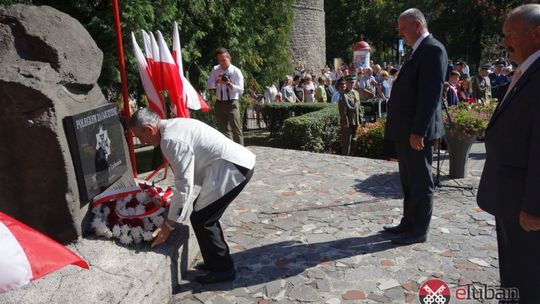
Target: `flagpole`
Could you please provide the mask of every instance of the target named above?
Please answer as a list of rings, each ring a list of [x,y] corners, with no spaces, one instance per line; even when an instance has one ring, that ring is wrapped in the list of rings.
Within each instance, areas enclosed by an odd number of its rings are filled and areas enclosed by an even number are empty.
[[[134,177],[137,177],[137,169],[135,156],[134,152],[133,141],[133,137],[132,133],[128,130],[127,125],[129,123],[130,115],[130,110],[128,96],[127,78],[126,75],[124,55],[123,49],[122,38],[119,13],[118,0],[112,0],[113,7],[113,11],[117,44],[117,55],[119,59],[119,66],[121,77],[121,82],[123,102],[124,110],[125,130],[126,130],[125,134],[128,145],[129,155],[133,170]]]

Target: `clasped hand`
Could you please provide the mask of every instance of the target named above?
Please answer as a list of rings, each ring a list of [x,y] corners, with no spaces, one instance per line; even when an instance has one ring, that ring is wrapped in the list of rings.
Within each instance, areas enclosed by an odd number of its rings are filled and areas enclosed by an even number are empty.
[[[536,231],[540,230],[540,217],[535,216],[527,213],[521,210],[520,214],[519,219],[521,227],[527,232]]]

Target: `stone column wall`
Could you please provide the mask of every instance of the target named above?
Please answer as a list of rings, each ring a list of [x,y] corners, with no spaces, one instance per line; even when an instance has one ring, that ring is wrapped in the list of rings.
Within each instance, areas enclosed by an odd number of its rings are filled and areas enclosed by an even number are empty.
[[[325,23],[324,0],[295,0],[293,5],[294,17],[293,28],[291,34],[291,43],[292,61],[295,67],[301,64],[308,70],[312,69],[315,73],[319,73],[321,68],[325,66],[326,58],[325,29]]]

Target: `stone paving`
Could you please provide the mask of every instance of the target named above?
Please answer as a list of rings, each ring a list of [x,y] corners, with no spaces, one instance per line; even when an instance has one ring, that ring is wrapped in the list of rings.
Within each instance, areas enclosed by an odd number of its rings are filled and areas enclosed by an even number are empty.
[[[402,202],[396,163],[383,161],[260,147],[250,147],[257,155],[256,171],[251,182],[225,213],[222,222],[236,265],[238,277],[232,282],[203,286],[190,281],[181,282],[171,303],[195,304],[254,303],[419,303],[418,290],[420,284],[430,277],[441,278],[453,288],[469,284],[498,285],[497,250],[493,217],[477,208],[474,191],[444,187],[437,190],[431,227],[427,243],[400,247],[392,244],[388,235],[378,233],[384,224],[397,223],[401,216]],[[444,185],[471,185],[476,189],[484,158],[483,143],[476,143],[471,154],[470,177],[459,180],[443,180]],[[478,303],[478,301],[457,301],[453,298],[451,303]],[[187,274],[188,280],[199,273],[193,270]],[[447,172],[448,160],[443,165],[443,177]]]

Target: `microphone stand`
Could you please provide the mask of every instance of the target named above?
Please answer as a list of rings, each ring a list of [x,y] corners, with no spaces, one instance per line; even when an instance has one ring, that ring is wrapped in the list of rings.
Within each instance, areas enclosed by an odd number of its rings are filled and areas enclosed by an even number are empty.
[[[440,138],[437,147],[437,161],[436,176],[434,184],[435,188],[444,188],[442,187],[460,189],[472,191],[475,188],[471,186],[451,185],[446,185],[442,184],[440,180],[441,172],[441,168],[442,164],[440,160],[441,156],[441,152],[442,138]],[[443,102],[442,107],[444,110],[449,122],[450,127],[454,126],[453,125],[453,122],[448,110],[446,103],[447,102]]]

